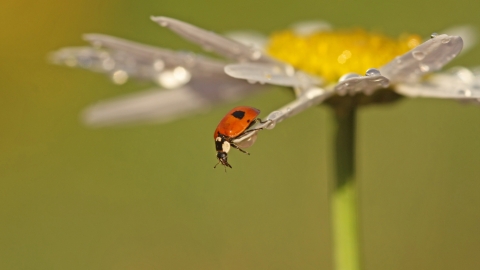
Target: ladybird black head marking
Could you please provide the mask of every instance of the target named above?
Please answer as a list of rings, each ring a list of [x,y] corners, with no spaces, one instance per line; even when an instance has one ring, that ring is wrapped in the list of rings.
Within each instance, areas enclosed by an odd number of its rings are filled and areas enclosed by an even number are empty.
[[[231,115],[235,117],[236,118],[241,120],[245,116],[245,112],[243,111],[236,111],[231,114]]]

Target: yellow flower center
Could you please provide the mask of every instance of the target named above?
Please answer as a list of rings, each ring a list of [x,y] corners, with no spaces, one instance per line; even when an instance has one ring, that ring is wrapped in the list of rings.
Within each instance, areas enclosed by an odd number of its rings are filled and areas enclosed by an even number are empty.
[[[290,30],[287,30],[275,33],[270,37],[267,47],[267,52],[273,57],[282,61],[289,63],[296,68],[320,76],[329,82],[335,82],[344,74],[353,72],[363,75],[368,68],[379,68],[396,57],[410,50],[420,44],[421,38],[417,35],[402,35],[397,40],[377,33],[370,33],[360,29],[348,30],[337,31],[329,30],[320,32],[316,32],[308,35],[299,35]]]

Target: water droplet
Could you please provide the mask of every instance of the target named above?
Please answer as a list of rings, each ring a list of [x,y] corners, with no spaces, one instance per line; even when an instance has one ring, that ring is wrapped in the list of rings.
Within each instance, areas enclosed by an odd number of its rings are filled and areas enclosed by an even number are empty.
[[[419,67],[422,72],[427,72],[431,69],[430,68],[428,65],[424,64],[419,64]]]
[[[285,66],[285,73],[289,76],[294,76],[295,74],[295,70],[292,66],[288,65],[289,66]]]
[[[413,52],[412,53],[413,57],[417,60],[420,61],[424,59],[425,57],[425,53],[421,51],[415,51]]]
[[[128,73],[123,70],[116,70],[112,75],[112,81],[116,84],[120,85],[126,83],[126,82],[128,79]]]
[[[441,42],[443,44],[448,44],[451,40],[451,38],[449,37],[442,39]]]
[[[251,59],[254,60],[258,60],[261,56],[262,55],[261,51],[257,50],[254,50],[251,54]]]
[[[286,113],[284,113],[288,116],[290,116],[290,115],[292,112],[291,108],[289,107],[286,108]]]
[[[73,56],[68,56],[70,57],[66,57],[64,61],[65,65],[70,66],[68,67],[73,67],[77,65],[77,59]]]
[[[188,71],[184,68],[180,66],[179,66],[175,68],[174,67],[173,74],[174,78],[178,81],[178,83],[183,85],[184,84],[188,82],[191,78],[191,75],[189,71]]]
[[[90,68],[92,66],[92,62],[93,62],[91,58],[87,57],[79,57],[78,60],[78,65],[83,68]]]
[[[157,78],[157,82],[163,87],[169,89],[171,89],[179,87],[183,85],[189,81],[190,79],[190,74],[187,70],[185,74],[181,69],[183,69],[184,68],[177,69],[178,67],[173,70],[166,70],[160,73]]]
[[[323,94],[324,92],[324,91],[318,88],[314,88],[310,90],[305,93],[305,97],[307,97],[309,99],[313,99]]]
[[[102,61],[102,65],[103,69],[108,70],[106,71],[112,70],[115,66],[115,61],[111,58],[107,58]]]
[[[154,69],[157,71],[162,71],[164,69],[165,65],[163,61],[161,60],[155,60],[153,64]]]
[[[377,76],[381,75],[380,71],[378,69],[374,68],[371,68],[367,70],[365,74],[367,76]]]
[[[468,89],[460,89],[459,91],[458,89],[458,94],[461,95],[465,96],[466,97],[470,97],[472,96],[472,92]]]
[[[438,33],[433,33],[430,35],[430,39],[431,37],[432,39],[438,36]]]
[[[343,82],[344,81],[352,78],[359,77],[359,75],[355,73],[346,73],[348,74],[344,74],[341,78],[340,76],[339,82]]]
[[[475,78],[475,74],[472,73],[469,69],[461,67],[456,67],[458,68],[453,68],[451,71],[452,74],[463,82],[467,84],[471,84],[474,82]]]
[[[279,120],[282,115],[283,114],[279,111],[274,111],[268,115],[266,119],[267,121],[271,121],[270,122],[266,127],[266,129],[273,129],[275,126],[277,122],[277,120]]]

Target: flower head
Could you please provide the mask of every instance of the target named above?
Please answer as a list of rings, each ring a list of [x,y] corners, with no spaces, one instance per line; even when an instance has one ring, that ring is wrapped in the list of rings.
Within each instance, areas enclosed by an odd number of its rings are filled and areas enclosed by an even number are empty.
[[[268,54],[275,58],[290,64],[297,69],[322,77],[328,82],[333,83],[337,82],[342,76],[348,73],[355,73],[360,74],[373,67],[381,67],[397,56],[402,55],[420,44],[421,40],[420,36],[416,35],[403,35],[396,39],[390,38],[384,35],[376,33],[370,33],[362,29],[358,29],[336,31],[328,29],[322,29],[308,33],[300,32],[290,29],[274,33],[270,38],[267,48]]]
[[[426,77],[425,75],[440,69],[459,54],[463,46],[463,39],[458,36],[432,34],[431,38],[422,43],[419,35],[403,35],[396,39],[358,29],[335,31],[326,28],[292,29],[274,33],[264,45],[256,39],[238,41],[197,27],[175,19],[164,17],[152,17],[152,20],[210,51],[225,57],[225,61],[215,59],[188,52],[178,52],[136,43],[118,38],[96,34],[85,35],[85,39],[91,43],[91,47],[65,48],[51,54],[54,63],[81,67],[110,75],[114,83],[121,84],[131,77],[152,80],[162,88],[96,104],[86,110],[84,116],[86,122],[92,125],[107,125],[136,121],[168,121],[198,111],[204,110],[220,102],[233,101],[260,90],[264,84],[287,86],[295,90],[296,100],[269,114],[263,127],[272,128],[279,122],[308,108],[326,100],[331,104],[342,103],[343,97],[360,96],[356,101],[360,104],[385,101],[400,95],[458,99],[477,102],[480,97],[479,76],[465,68]]]

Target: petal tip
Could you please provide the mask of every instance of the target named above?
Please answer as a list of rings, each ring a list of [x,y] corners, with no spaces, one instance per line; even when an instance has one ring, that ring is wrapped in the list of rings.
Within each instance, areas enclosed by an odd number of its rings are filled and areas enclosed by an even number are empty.
[[[154,15],[150,16],[150,19],[155,22],[161,25],[162,26],[167,26],[170,21],[172,21],[172,19],[168,17],[160,16],[152,16]]]

